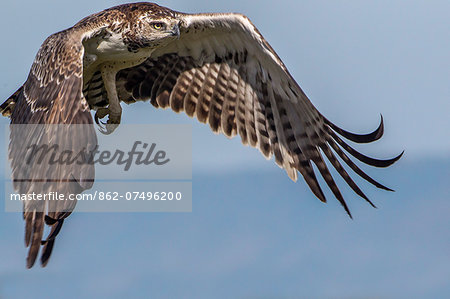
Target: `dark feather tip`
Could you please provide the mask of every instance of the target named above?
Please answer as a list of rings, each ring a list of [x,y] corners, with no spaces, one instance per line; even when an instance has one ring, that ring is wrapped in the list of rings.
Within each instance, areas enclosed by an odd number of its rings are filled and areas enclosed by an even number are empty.
[[[57,220],[52,218],[47,215],[45,215],[45,222],[47,225],[51,225],[55,224]]]
[[[329,126],[336,132],[347,139],[357,143],[368,143],[373,142],[379,139],[383,136],[384,130],[384,125],[383,116],[381,115],[380,114],[381,118],[380,123],[377,129],[370,133],[366,134],[358,134],[352,133],[341,128],[337,126],[333,123],[328,120],[329,119],[324,118],[325,123]]]

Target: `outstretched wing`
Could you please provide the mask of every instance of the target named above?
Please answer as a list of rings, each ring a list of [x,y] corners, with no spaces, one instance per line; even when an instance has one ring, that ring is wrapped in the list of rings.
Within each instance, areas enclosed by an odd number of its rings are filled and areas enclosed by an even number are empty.
[[[15,190],[21,194],[48,194],[53,191],[63,195],[79,193],[92,186],[94,175],[94,166],[87,163],[81,164],[73,163],[69,165],[58,164],[53,165],[44,159],[42,163],[30,163],[31,146],[57,145],[61,150],[67,149],[75,151],[94,147],[97,142],[89,107],[82,93],[82,82],[83,68],[82,64],[83,48],[80,36],[73,34],[69,29],[51,36],[43,43],[36,57],[26,82],[6,103],[11,109],[2,110],[11,116],[9,156],[11,161],[12,175]],[[26,247],[30,246],[27,261],[27,268],[32,267],[36,259],[42,242],[43,248],[41,262],[44,267],[50,256],[54,243],[54,239],[61,228],[64,218],[69,216],[77,201],[24,201],[23,214],[26,223],[25,238]],[[47,240],[42,241],[44,222],[52,227]]]
[[[346,144],[337,134],[358,143],[367,143],[379,139],[383,133],[383,121],[373,133],[365,135],[358,135],[340,129],[320,114],[294,80],[281,60],[247,17],[239,14],[206,14],[192,15],[179,13],[181,37],[165,47],[157,49],[147,61],[140,65],[120,72],[117,77],[118,94],[127,103],[149,99],[155,107],[170,108],[177,112],[183,111],[191,117],[195,117],[201,122],[209,124],[213,131],[231,137],[239,134],[243,143],[258,148],[267,159],[275,155],[275,162],[286,171],[290,178],[295,181],[299,171],[315,195],[322,201],[326,201],[312,166],[313,162],[336,197],[351,217],[350,212],[338,188],[323,159],[323,153],[353,190],[373,205],[351,178],[337,158],[336,154],[354,171],[361,177],[380,188],[390,190],[365,174],[348,156],[345,151],[364,163],[379,167],[387,167],[399,159],[401,155],[389,160],[379,160],[367,157]]]

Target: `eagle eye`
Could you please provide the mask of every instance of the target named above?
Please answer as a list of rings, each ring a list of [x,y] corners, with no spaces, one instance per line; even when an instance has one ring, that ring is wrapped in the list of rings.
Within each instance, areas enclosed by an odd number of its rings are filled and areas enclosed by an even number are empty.
[[[164,25],[164,23],[158,22],[156,23],[154,23],[151,25],[154,29],[159,30],[163,29]]]

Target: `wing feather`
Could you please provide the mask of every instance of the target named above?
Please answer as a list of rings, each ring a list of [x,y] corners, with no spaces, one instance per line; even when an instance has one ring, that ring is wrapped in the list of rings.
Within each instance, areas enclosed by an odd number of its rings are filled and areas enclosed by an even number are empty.
[[[64,194],[78,193],[92,186],[94,175],[93,165],[88,164],[60,165],[49,167],[49,163],[29,164],[24,161],[29,146],[35,144],[53,144],[76,151],[84,147],[88,149],[96,146],[97,142],[88,105],[82,93],[82,77],[83,71],[82,60],[83,54],[82,37],[74,33],[70,29],[50,36],[42,45],[33,64],[27,80],[15,96],[14,107],[11,112],[11,118],[9,156],[11,163],[13,182],[16,191],[21,194],[47,194],[52,191]],[[25,243],[29,250],[27,260],[27,267],[31,268],[34,264],[41,246],[43,246],[41,262],[42,266],[46,265],[53,249],[55,238],[60,230],[64,219],[74,209],[76,201],[25,201],[23,214],[25,222]],[[68,125],[85,124],[84,129],[74,129],[75,134],[65,134],[66,129],[61,129],[55,124]],[[44,227],[44,222],[52,228],[46,240],[42,240]]]
[[[238,92],[239,76],[236,69],[231,66],[228,62],[224,62],[230,70],[228,80],[227,89],[226,93],[224,97],[224,102],[221,115],[221,128],[224,134],[228,137],[234,137],[237,133],[236,110]]]
[[[239,134],[243,144],[248,144],[259,149],[266,158],[274,157],[276,164],[285,169],[289,177],[295,181],[300,173],[312,191],[324,203],[326,199],[317,179],[311,163],[314,163],[331,191],[351,217],[349,209],[323,158],[328,159],[339,174],[354,192],[374,206],[353,180],[336,157],[335,153],[358,175],[379,188],[391,190],[372,179],[350,160],[345,151],[364,163],[378,167],[387,167],[399,159],[401,155],[392,159],[382,160],[368,157],[358,152],[342,140],[337,134],[357,143],[368,143],[379,139],[383,133],[383,120],[374,132],[367,134],[354,134],[339,128],[319,113],[289,73],[282,61],[252,23],[245,16],[238,14],[204,14],[192,15],[179,13],[181,28],[180,39],[156,50],[148,60],[139,66],[124,70],[119,73],[117,86],[125,86],[118,93],[139,100],[149,100],[157,107],[169,107],[178,112],[184,111],[189,116],[209,125],[214,132],[221,133],[229,137]],[[151,87],[152,93],[145,92]]]
[[[174,85],[169,99],[170,103],[171,109],[178,113],[185,110],[184,100],[189,89],[195,73],[195,69],[190,71],[187,71],[192,68],[192,60],[181,59],[178,66],[179,68],[178,73],[180,74],[177,79]]]

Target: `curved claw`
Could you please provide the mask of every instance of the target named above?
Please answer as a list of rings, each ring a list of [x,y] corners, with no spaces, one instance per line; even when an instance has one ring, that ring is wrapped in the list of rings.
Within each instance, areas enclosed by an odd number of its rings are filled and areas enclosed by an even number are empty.
[[[108,135],[114,132],[114,131],[118,126],[120,122],[120,114],[118,115],[111,115],[110,110],[107,108],[99,108],[96,112],[94,116],[94,119],[96,123],[99,127],[99,131],[103,134]],[[109,116],[107,121],[105,122],[99,120],[104,118],[107,116]]]
[[[100,125],[99,123],[99,132],[105,135],[109,135],[115,130],[112,130],[108,128],[108,124],[107,124],[103,122],[102,121]]]
[[[105,134],[107,133],[106,126],[105,127],[106,123],[105,122],[99,121],[98,122],[98,118],[96,115],[95,120],[96,118],[96,122],[99,127],[99,129],[98,129],[100,133]]]
[[[119,123],[116,123],[110,120],[106,121],[108,122],[99,122],[102,124],[99,124],[99,130],[102,134],[107,135],[109,135],[115,131],[115,130],[119,125]]]
[[[113,124],[106,124],[106,126],[101,128],[102,129],[99,129],[100,132],[105,135],[109,135],[113,133],[118,126],[119,125]]]
[[[98,125],[101,125],[99,123],[99,119],[97,113],[97,111],[94,116],[95,123]]]
[[[103,134],[106,134],[107,132],[105,126],[103,126],[99,124],[99,126],[98,131]]]
[[[108,108],[98,108],[94,116],[95,121],[99,126],[99,119],[103,119],[105,117],[110,114],[110,112]]]

